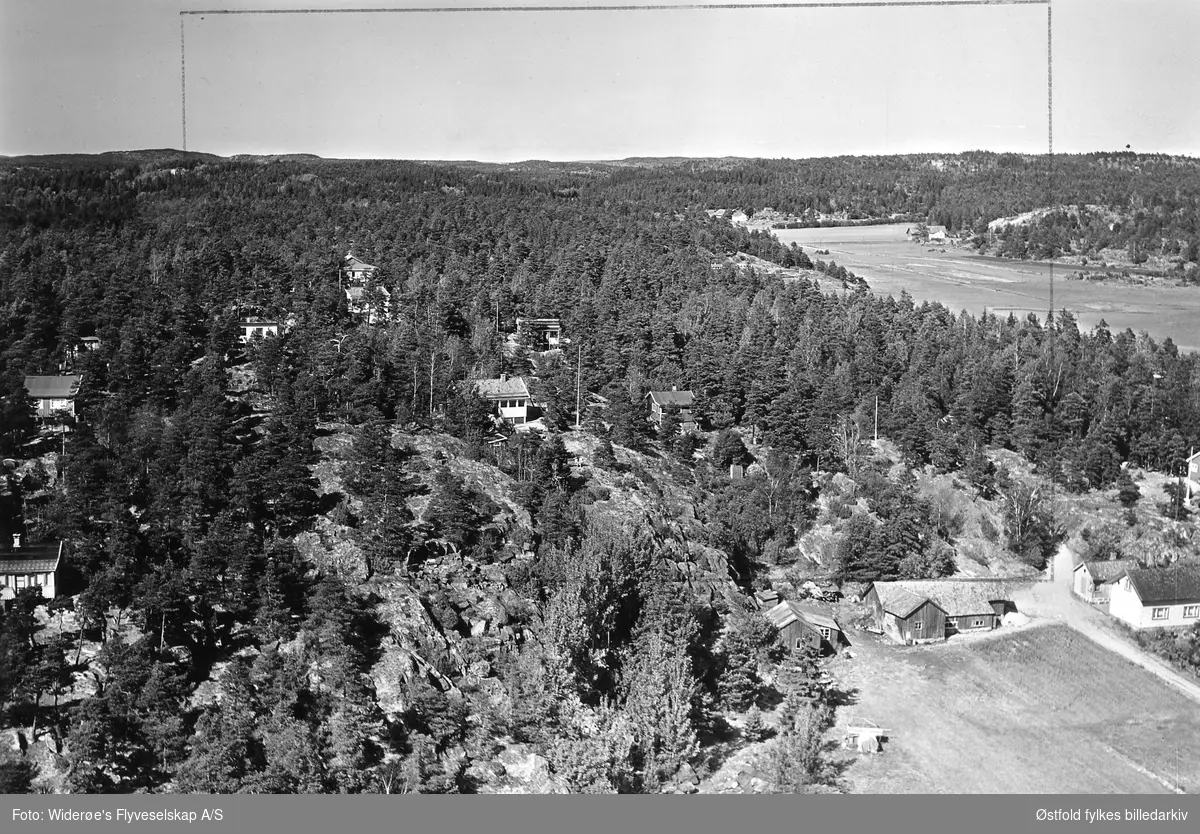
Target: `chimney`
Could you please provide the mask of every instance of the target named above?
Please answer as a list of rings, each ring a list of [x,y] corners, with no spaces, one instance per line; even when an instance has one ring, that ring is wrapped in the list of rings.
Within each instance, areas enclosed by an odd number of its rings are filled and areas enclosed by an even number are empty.
[[[12,533],[12,548],[15,550],[21,548],[21,533]]]
[[[499,376],[499,380],[502,382],[506,382],[508,378],[507,372],[506,374],[502,372]]]
[[[676,392],[674,391],[678,391],[678,389],[676,385],[672,385],[671,387],[671,391]]]

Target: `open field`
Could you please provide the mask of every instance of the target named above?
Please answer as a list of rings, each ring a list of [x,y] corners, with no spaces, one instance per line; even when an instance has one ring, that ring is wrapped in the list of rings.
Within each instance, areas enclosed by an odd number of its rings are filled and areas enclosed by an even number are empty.
[[[869,226],[775,230],[774,234],[784,243],[798,243],[813,257],[832,260],[867,279],[877,294],[898,296],[904,289],[917,301],[939,301],[955,312],[965,309],[978,315],[988,309],[999,315],[1035,313],[1043,319],[1049,306],[1049,265],[1042,263],[1005,260],[968,254],[968,250],[938,247],[909,243],[904,234],[911,224]],[[1089,330],[1104,319],[1113,331],[1129,329],[1149,332],[1157,341],[1170,336],[1182,350],[1200,350],[1200,287],[1137,286],[1066,280],[1078,267],[1058,264],[1055,268],[1055,307],[1072,311],[1082,329]],[[813,256],[813,249],[829,249],[830,255]]]
[[[854,657],[831,660],[830,670],[842,688],[856,690],[856,703],[839,708],[839,722],[851,717],[870,719],[895,732],[879,757],[838,752],[851,759],[843,776],[849,790],[858,793],[1163,793],[1200,791],[1200,712],[1194,703],[1144,670],[1103,649],[1065,626],[1052,624],[981,639],[920,647],[898,647],[864,632],[851,631]]]

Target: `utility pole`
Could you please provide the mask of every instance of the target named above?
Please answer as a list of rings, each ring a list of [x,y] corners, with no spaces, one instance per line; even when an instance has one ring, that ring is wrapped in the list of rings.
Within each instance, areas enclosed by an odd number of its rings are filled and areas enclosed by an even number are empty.
[[[576,423],[575,428],[578,432],[581,422],[581,357],[582,345],[580,344],[577,349],[577,369],[576,392]]]
[[[878,397],[876,394],[875,401],[874,428],[874,445],[878,447]]]

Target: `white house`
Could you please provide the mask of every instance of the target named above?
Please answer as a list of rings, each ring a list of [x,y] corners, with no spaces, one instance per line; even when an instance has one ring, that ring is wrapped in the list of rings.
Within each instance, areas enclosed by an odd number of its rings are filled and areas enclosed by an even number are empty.
[[[1187,467],[1187,472],[1185,481],[1186,497],[1190,504],[1195,504],[1200,496],[1200,452],[1196,452],[1186,459]]]
[[[1072,586],[1075,593],[1086,601],[1098,604],[1103,604],[1109,601],[1112,586],[1121,578],[1128,569],[1141,567],[1135,560],[1115,560],[1113,561],[1085,561],[1075,567],[1072,579]]]
[[[278,336],[279,330],[279,323],[272,321],[242,321],[238,324],[240,332],[239,341],[244,344],[249,342],[254,338],[264,338],[268,336]]]
[[[58,376],[26,376],[23,384],[30,397],[37,401],[37,413],[39,417],[45,419],[57,413],[64,413],[75,417],[75,401],[82,379],[81,375],[62,375]]]
[[[1200,621],[1200,564],[1177,564],[1170,567],[1157,569],[1129,569],[1113,584],[1110,594],[1109,611],[1111,615],[1136,629],[1176,626],[1190,626]]]
[[[374,282],[378,267],[366,263],[352,254],[348,253],[341,268],[341,275],[344,280],[344,289],[349,311],[356,315],[365,315],[368,324],[374,324],[378,318],[386,319],[390,317],[391,293],[387,288]]]
[[[56,579],[62,556],[62,543],[22,547],[20,534],[14,534],[11,548],[0,552],[0,600],[12,600],[19,591],[33,587],[40,588],[42,596],[47,599],[54,599],[56,592]]]
[[[501,419],[513,425],[523,425],[529,420],[530,392],[523,378],[519,377],[510,378],[505,374],[501,374],[499,378],[475,380],[474,385],[476,392],[493,406]]]

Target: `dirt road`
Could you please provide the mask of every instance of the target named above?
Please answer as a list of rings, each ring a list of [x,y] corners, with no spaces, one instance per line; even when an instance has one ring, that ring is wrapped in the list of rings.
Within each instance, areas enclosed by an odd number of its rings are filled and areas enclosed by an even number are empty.
[[[1150,672],[1200,704],[1200,685],[1186,678],[1163,661],[1143,650],[1119,631],[1115,622],[1107,614],[1092,607],[1074,595],[1071,589],[1074,554],[1063,544],[1057,553],[1054,562],[1054,582],[1035,584],[1024,602],[1024,610],[1031,615],[1060,621],[1105,649],[1121,656]]]

